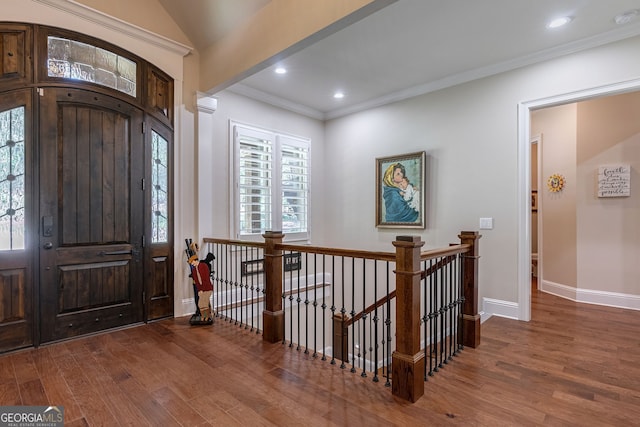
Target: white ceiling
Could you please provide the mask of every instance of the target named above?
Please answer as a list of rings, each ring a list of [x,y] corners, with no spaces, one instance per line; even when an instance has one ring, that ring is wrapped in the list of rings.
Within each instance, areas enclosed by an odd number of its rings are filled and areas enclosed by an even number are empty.
[[[625,25],[615,24],[614,17],[629,10],[640,9],[640,0],[400,0],[231,86],[230,90],[320,119],[327,119],[439,89],[640,34],[640,16]],[[218,16],[208,26],[203,13],[185,8],[180,0],[159,0],[198,47],[220,36],[213,27],[241,19],[242,13],[254,13],[269,0],[189,0],[198,7],[223,4],[232,18],[226,21]],[[552,19],[564,15],[573,16],[573,21],[565,27],[549,30],[545,25]],[[288,68],[287,74],[277,75],[273,71],[278,64]],[[345,92],[345,98],[336,101],[332,95],[337,89]]]

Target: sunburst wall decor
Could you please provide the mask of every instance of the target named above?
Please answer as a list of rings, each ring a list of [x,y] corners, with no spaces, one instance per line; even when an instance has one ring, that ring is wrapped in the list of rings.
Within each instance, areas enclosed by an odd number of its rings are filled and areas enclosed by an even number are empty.
[[[555,193],[560,192],[563,188],[566,182],[565,178],[562,175],[558,174],[553,174],[548,178],[547,182],[547,186],[550,192],[554,192]]]

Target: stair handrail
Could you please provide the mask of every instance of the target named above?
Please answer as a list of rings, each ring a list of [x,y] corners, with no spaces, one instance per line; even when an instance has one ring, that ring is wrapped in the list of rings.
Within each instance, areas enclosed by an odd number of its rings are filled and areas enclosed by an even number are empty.
[[[434,265],[422,271],[422,279],[431,275],[443,268],[454,260],[456,255],[468,252],[470,248],[470,244],[456,244],[458,245],[453,245],[448,248],[443,248],[422,252],[420,258],[423,261],[440,257],[445,257]],[[344,326],[350,326],[361,319],[362,317],[371,313],[377,308],[382,306],[390,300],[396,298],[396,290],[392,290],[389,294],[382,297],[377,301],[355,315],[351,318],[344,320]],[[393,259],[395,260],[395,254]]]

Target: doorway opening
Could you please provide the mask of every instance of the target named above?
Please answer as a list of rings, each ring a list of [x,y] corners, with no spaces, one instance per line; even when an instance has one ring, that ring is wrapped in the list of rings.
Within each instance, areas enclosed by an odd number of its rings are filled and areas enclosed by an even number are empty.
[[[607,96],[616,95],[640,90],[640,79],[628,81],[584,90],[542,99],[524,102],[518,104],[518,192],[519,207],[518,216],[519,228],[518,245],[518,319],[526,321],[531,320],[531,295],[532,225],[532,196],[532,186],[531,182],[532,172],[532,154],[531,115],[533,111],[542,109]],[[540,276],[542,263],[542,254],[538,250],[538,276]],[[541,245],[541,238],[537,241]],[[539,230],[541,234],[544,230]]]

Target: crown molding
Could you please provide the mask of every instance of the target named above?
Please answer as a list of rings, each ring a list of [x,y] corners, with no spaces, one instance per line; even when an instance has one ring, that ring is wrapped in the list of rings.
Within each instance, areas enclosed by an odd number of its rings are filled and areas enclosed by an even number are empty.
[[[330,111],[325,114],[325,120],[337,118],[350,114],[385,105],[461,84],[553,59],[640,35],[640,25],[621,28],[566,44],[527,55],[518,58],[460,73],[427,83],[411,87],[361,103],[347,107]]]
[[[52,7],[74,15],[104,27],[129,36],[133,38],[142,40],[148,43],[162,48],[165,50],[184,56],[193,50],[193,48],[184,44],[174,41],[164,36],[152,32],[145,29],[111,16],[73,0],[32,0],[32,1]]]
[[[640,24],[621,28],[549,49],[537,52],[514,59],[448,76],[443,78],[419,85],[414,86],[360,103],[326,112],[322,112],[311,108],[247,86],[241,83],[230,86],[227,90],[285,109],[320,120],[329,120],[389,104],[494,75],[597,47],[640,35]]]
[[[259,101],[281,108],[312,118],[319,120],[325,120],[325,114],[320,111],[285,99],[253,88],[241,83],[237,83],[225,89],[231,92],[245,96],[255,100]]]

